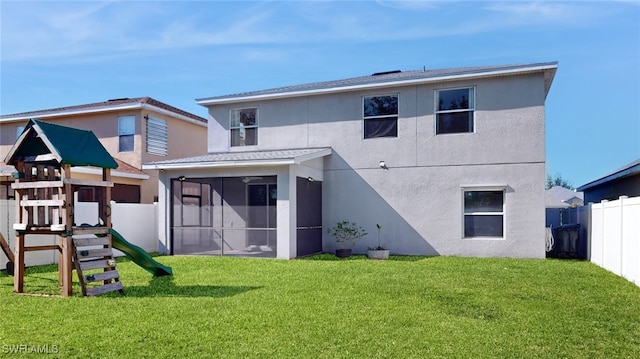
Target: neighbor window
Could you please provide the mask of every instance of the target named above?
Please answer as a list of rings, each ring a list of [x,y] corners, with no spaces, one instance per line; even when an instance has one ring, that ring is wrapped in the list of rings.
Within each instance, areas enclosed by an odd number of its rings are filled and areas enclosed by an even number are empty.
[[[382,137],[397,137],[398,105],[398,95],[385,95],[383,96],[371,96],[363,98],[364,135],[364,139]]]
[[[464,238],[477,237],[503,237],[504,225],[504,189],[494,189],[490,190],[464,190]]]
[[[258,113],[257,108],[245,108],[241,109],[232,109],[230,113],[230,124],[231,146],[246,146],[257,145],[258,117]]]
[[[474,110],[475,106],[474,93],[474,88],[464,88],[462,89],[440,90],[436,92],[436,134],[461,133],[474,132]]]
[[[135,123],[135,116],[122,116],[118,118],[118,124],[119,146],[119,152],[129,152],[134,151],[134,145]]]
[[[167,123],[165,120],[146,116],[146,147],[147,153],[162,156],[167,156],[168,152],[168,143],[167,145],[168,138]]]
[[[23,131],[24,131],[25,127],[24,125],[20,126],[16,126],[16,141],[19,138]]]

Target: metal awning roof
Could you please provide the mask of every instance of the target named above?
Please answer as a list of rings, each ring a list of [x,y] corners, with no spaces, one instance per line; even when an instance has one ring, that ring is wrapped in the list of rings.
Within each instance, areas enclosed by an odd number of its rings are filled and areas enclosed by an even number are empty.
[[[240,167],[267,166],[276,166],[296,164],[329,155],[333,152],[330,147],[324,147],[322,148],[286,149],[276,150],[254,151],[235,152],[213,153],[207,155],[153,162],[143,164],[142,169],[152,170],[167,169],[219,168]]]

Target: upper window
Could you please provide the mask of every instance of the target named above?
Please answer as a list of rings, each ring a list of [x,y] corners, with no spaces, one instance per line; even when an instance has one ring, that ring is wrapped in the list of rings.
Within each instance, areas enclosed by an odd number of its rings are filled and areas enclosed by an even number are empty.
[[[436,134],[459,133],[474,132],[474,110],[475,106],[474,93],[474,88],[465,88],[463,89],[439,90],[436,94]]]
[[[257,108],[245,108],[243,109],[232,109],[230,115],[230,124],[231,146],[244,146],[257,145],[258,117]]]
[[[504,190],[466,190],[464,193],[464,238],[475,237],[503,237],[504,229]]]
[[[118,118],[118,124],[119,146],[118,152],[129,152],[134,151],[134,145],[135,123],[135,116],[122,116]]]
[[[22,125],[20,126],[16,126],[16,141],[19,138],[23,131],[24,131],[25,127],[26,126]]]
[[[162,156],[167,156],[168,152],[168,133],[166,120],[146,116],[146,147],[147,153]]]
[[[398,95],[386,95],[384,96],[372,96],[363,98],[364,135],[364,139],[380,137],[397,137],[398,103]]]

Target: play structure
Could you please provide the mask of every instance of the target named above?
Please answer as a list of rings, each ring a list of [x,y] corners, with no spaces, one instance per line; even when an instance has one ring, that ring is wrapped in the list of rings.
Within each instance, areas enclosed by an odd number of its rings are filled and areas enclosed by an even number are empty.
[[[0,246],[9,259],[6,272],[14,271],[14,292],[24,293],[25,253],[31,251],[58,250],[59,279],[62,296],[70,296],[72,292],[72,271],[76,270],[83,295],[91,296],[114,291],[124,292],[113,253],[114,248],[120,250],[135,263],[156,276],[172,275],[171,269],[157,262],[142,249],[128,242],[112,228],[110,207],[112,182],[110,170],[117,168],[117,164],[91,131],[85,131],[31,119],[6,157],[5,162],[16,167],[15,182],[11,184],[15,192],[16,208],[16,223],[12,226],[16,232],[16,241],[13,255],[4,239],[0,237]],[[99,223],[92,225],[74,223],[74,198],[79,190],[91,191],[97,201]],[[102,179],[72,178],[71,171],[72,166],[89,166],[102,169]],[[32,236],[43,235],[57,235],[58,243],[51,245],[27,245]]]

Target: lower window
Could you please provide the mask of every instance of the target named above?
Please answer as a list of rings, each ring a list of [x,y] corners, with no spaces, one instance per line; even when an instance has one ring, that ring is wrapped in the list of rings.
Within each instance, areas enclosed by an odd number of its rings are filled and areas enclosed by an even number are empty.
[[[504,189],[490,190],[464,190],[464,238],[479,237],[503,237],[504,233]]]

